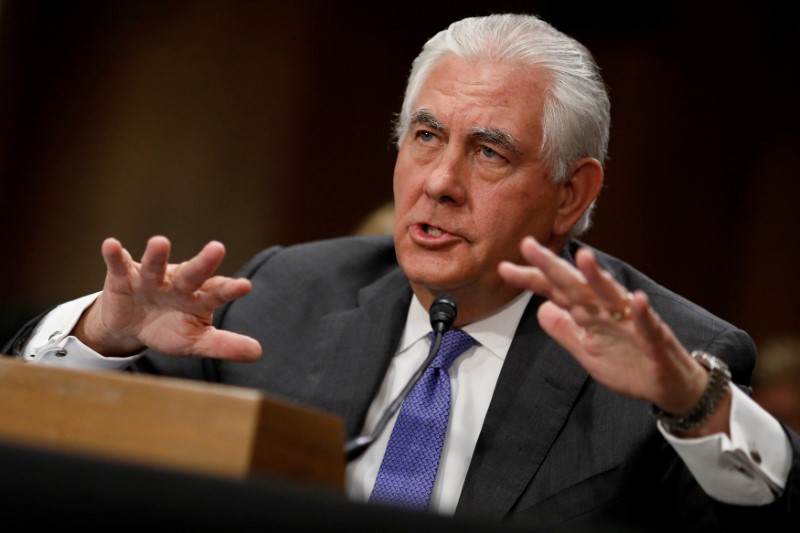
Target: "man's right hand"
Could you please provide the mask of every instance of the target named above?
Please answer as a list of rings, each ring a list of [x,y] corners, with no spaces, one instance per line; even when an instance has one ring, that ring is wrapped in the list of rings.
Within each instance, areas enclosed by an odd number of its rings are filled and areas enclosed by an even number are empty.
[[[214,328],[211,324],[214,310],[249,293],[251,289],[251,281],[214,275],[225,255],[224,245],[216,241],[208,242],[196,256],[180,264],[169,264],[171,243],[164,237],[156,236],[149,239],[140,264],[134,261],[118,240],[110,238],[102,243],[102,255],[107,267],[107,273],[102,294],[85,312],[73,330],[73,335],[89,347],[104,356],[125,356],[134,354],[147,347],[167,355],[182,356],[206,356],[225,360],[253,361],[261,356],[261,346],[254,338]]]

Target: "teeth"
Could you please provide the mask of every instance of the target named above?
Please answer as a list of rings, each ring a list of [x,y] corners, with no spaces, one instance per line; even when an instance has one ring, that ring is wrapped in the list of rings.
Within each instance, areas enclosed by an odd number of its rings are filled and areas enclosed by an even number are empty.
[[[443,235],[443,231],[441,229],[431,226],[427,225],[429,226],[426,226],[426,232],[428,235],[435,236],[439,236]]]

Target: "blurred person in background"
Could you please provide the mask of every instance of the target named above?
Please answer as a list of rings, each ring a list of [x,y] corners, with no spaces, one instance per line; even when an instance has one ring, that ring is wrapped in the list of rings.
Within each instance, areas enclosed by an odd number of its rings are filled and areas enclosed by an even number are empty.
[[[757,361],[752,378],[753,398],[770,413],[796,431],[800,432],[800,336],[789,334],[771,337],[759,345]]]

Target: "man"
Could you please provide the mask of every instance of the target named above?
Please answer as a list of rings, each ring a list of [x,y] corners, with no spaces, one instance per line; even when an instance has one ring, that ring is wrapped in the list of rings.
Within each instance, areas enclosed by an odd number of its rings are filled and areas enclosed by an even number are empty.
[[[169,240],[151,237],[139,264],[112,238],[101,247],[109,271],[102,292],[58,307],[14,342],[25,360],[80,366],[122,367],[259,388],[342,416],[350,438],[370,431],[428,353],[429,309],[437,294],[449,293],[458,302],[454,328],[471,334],[474,344],[449,367],[452,406],[429,509],[439,512],[521,518],[540,525],[572,526],[607,522],[667,529],[718,528],[724,521],[752,515],[786,518],[796,499],[796,440],[727,380],[716,358],[696,360],[684,348],[702,350],[726,362],[735,383],[746,385],[754,363],[754,348],[748,335],[662,287],[617,259],[589,251],[573,238],[585,230],[601,187],[609,124],[609,100],[591,55],[581,45],[533,16],[504,15],[461,20],[429,41],[414,64],[396,131],[398,152],[394,178],[395,236],[345,238],[258,253],[234,279],[214,276],[225,252],[221,244],[211,242],[189,261],[169,265]],[[348,492],[356,500],[369,500],[391,447],[392,424],[348,470]],[[652,403],[663,422],[658,426],[650,411]]]

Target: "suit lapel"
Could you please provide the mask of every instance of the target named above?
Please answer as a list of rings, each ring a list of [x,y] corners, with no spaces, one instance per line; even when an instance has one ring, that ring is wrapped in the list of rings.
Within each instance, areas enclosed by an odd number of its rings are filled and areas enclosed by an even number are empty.
[[[329,370],[324,380],[319,381],[325,385],[317,392],[327,397],[322,401],[344,418],[348,437],[354,437],[361,429],[369,406],[378,390],[397,347],[405,322],[411,297],[411,291],[407,280],[399,268],[360,291],[356,307],[324,316],[320,324],[321,331],[314,349],[315,357],[327,359],[324,367]]]
[[[564,424],[587,376],[582,367],[541,329],[535,314],[544,299],[534,296],[526,309],[504,363],[468,472],[456,512],[468,514],[477,513],[500,517],[505,516],[532,481]]]

